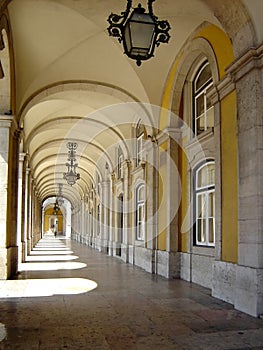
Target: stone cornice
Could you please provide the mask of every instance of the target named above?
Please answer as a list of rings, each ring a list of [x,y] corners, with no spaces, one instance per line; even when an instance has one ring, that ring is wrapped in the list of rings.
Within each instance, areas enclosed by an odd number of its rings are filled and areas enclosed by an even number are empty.
[[[256,69],[261,69],[263,66],[263,44],[257,48],[252,48],[247,51],[244,55],[240,57],[235,61],[234,60],[233,64],[226,69],[227,74],[231,75],[233,81],[236,82],[251,71],[251,70]]]
[[[235,90],[235,84],[232,79],[230,75],[228,74],[225,78],[220,81],[208,92],[208,96],[211,100],[213,105],[217,103],[223,99],[233,91]]]

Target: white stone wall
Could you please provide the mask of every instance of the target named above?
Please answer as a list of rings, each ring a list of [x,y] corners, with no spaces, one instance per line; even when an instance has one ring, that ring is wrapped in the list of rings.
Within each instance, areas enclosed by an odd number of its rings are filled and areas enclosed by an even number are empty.
[[[142,247],[135,246],[134,251],[134,264],[137,266],[142,268],[146,271],[152,273],[152,250]]]
[[[192,282],[196,283],[207,288],[211,288],[212,286],[212,266],[214,259],[213,257],[207,256],[197,255],[193,254],[192,257]]]
[[[254,268],[241,266],[237,266],[236,271],[235,299],[235,303],[234,304],[237,309],[244,312],[256,317],[263,314],[263,270]]]
[[[181,265],[180,274],[180,278],[187,281],[191,281],[191,254],[187,253],[181,253]]]
[[[230,303],[234,304],[235,300],[235,296],[236,274],[236,264],[220,261],[214,261],[213,265],[212,276],[212,294],[213,296]]]

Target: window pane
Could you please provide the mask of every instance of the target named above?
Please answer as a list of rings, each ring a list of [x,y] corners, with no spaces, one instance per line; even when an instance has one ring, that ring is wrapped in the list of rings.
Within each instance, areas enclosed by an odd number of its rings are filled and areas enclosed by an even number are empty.
[[[207,64],[203,69],[200,74],[196,82],[196,90],[200,89],[200,88],[212,78],[211,70],[209,64]]]
[[[204,244],[206,241],[206,220],[204,219],[198,219],[197,222],[197,243],[199,243]]]
[[[214,167],[214,163],[208,163],[208,164],[201,168],[197,173],[197,178],[198,176],[197,183],[198,188],[206,187],[212,185],[214,185],[215,181]]]
[[[210,245],[212,243],[214,243],[214,237],[215,233],[214,224],[214,218],[209,218],[208,221],[209,237],[209,241]]]
[[[203,131],[205,130],[205,121],[204,114],[202,115],[196,120],[196,124],[197,134],[199,134]]]
[[[211,128],[214,127],[214,108],[212,107],[210,108],[206,111],[206,122],[207,128]]]
[[[206,217],[207,209],[207,202],[205,192],[204,194],[200,194],[198,195],[197,206],[197,212],[198,218],[204,218]]]
[[[204,113],[204,106],[205,106],[204,102],[205,104],[204,100],[204,96],[203,94],[197,98],[196,101],[196,117],[197,117]]]
[[[214,212],[215,214],[214,207],[214,192],[212,192],[208,194],[209,205],[208,216],[210,217],[214,217]]]
[[[140,186],[138,189],[137,196],[137,200],[139,201],[143,201],[144,199],[144,186]]]
[[[138,208],[138,221],[139,223],[143,221],[144,217],[144,205],[139,205]]]

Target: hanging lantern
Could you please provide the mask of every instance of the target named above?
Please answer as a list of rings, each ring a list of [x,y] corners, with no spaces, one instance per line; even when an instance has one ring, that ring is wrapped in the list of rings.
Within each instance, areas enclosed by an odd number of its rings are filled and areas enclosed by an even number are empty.
[[[124,52],[129,58],[136,60],[137,65],[141,66],[141,61],[146,60],[154,56],[155,47],[160,45],[160,43],[168,43],[170,36],[168,33],[170,26],[167,20],[158,21],[158,19],[153,13],[152,4],[154,0],[148,0],[148,13],[144,12],[147,11],[139,4],[133,11],[129,17],[132,4],[132,0],[128,0],[126,11],[121,13],[121,15],[113,14],[113,13],[109,16],[108,21],[110,25],[108,28],[109,35],[118,38],[119,42],[123,42]]]

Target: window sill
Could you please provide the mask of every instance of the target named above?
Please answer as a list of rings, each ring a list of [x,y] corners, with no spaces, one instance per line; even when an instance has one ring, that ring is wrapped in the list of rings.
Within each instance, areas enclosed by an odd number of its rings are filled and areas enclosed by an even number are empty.
[[[140,240],[136,239],[134,243],[136,247],[137,246],[145,247],[145,241],[144,240]]]
[[[195,147],[197,143],[203,142],[213,138],[214,136],[214,127],[213,127],[211,128],[210,128],[205,131],[204,131],[197,136],[194,136],[185,146],[186,149],[190,148]]]
[[[193,254],[208,256],[214,257],[215,255],[215,247],[207,246],[193,246],[192,251]]]
[[[134,174],[139,173],[144,171],[146,164],[145,162],[141,162],[141,163],[135,166],[132,172],[132,174]]]

